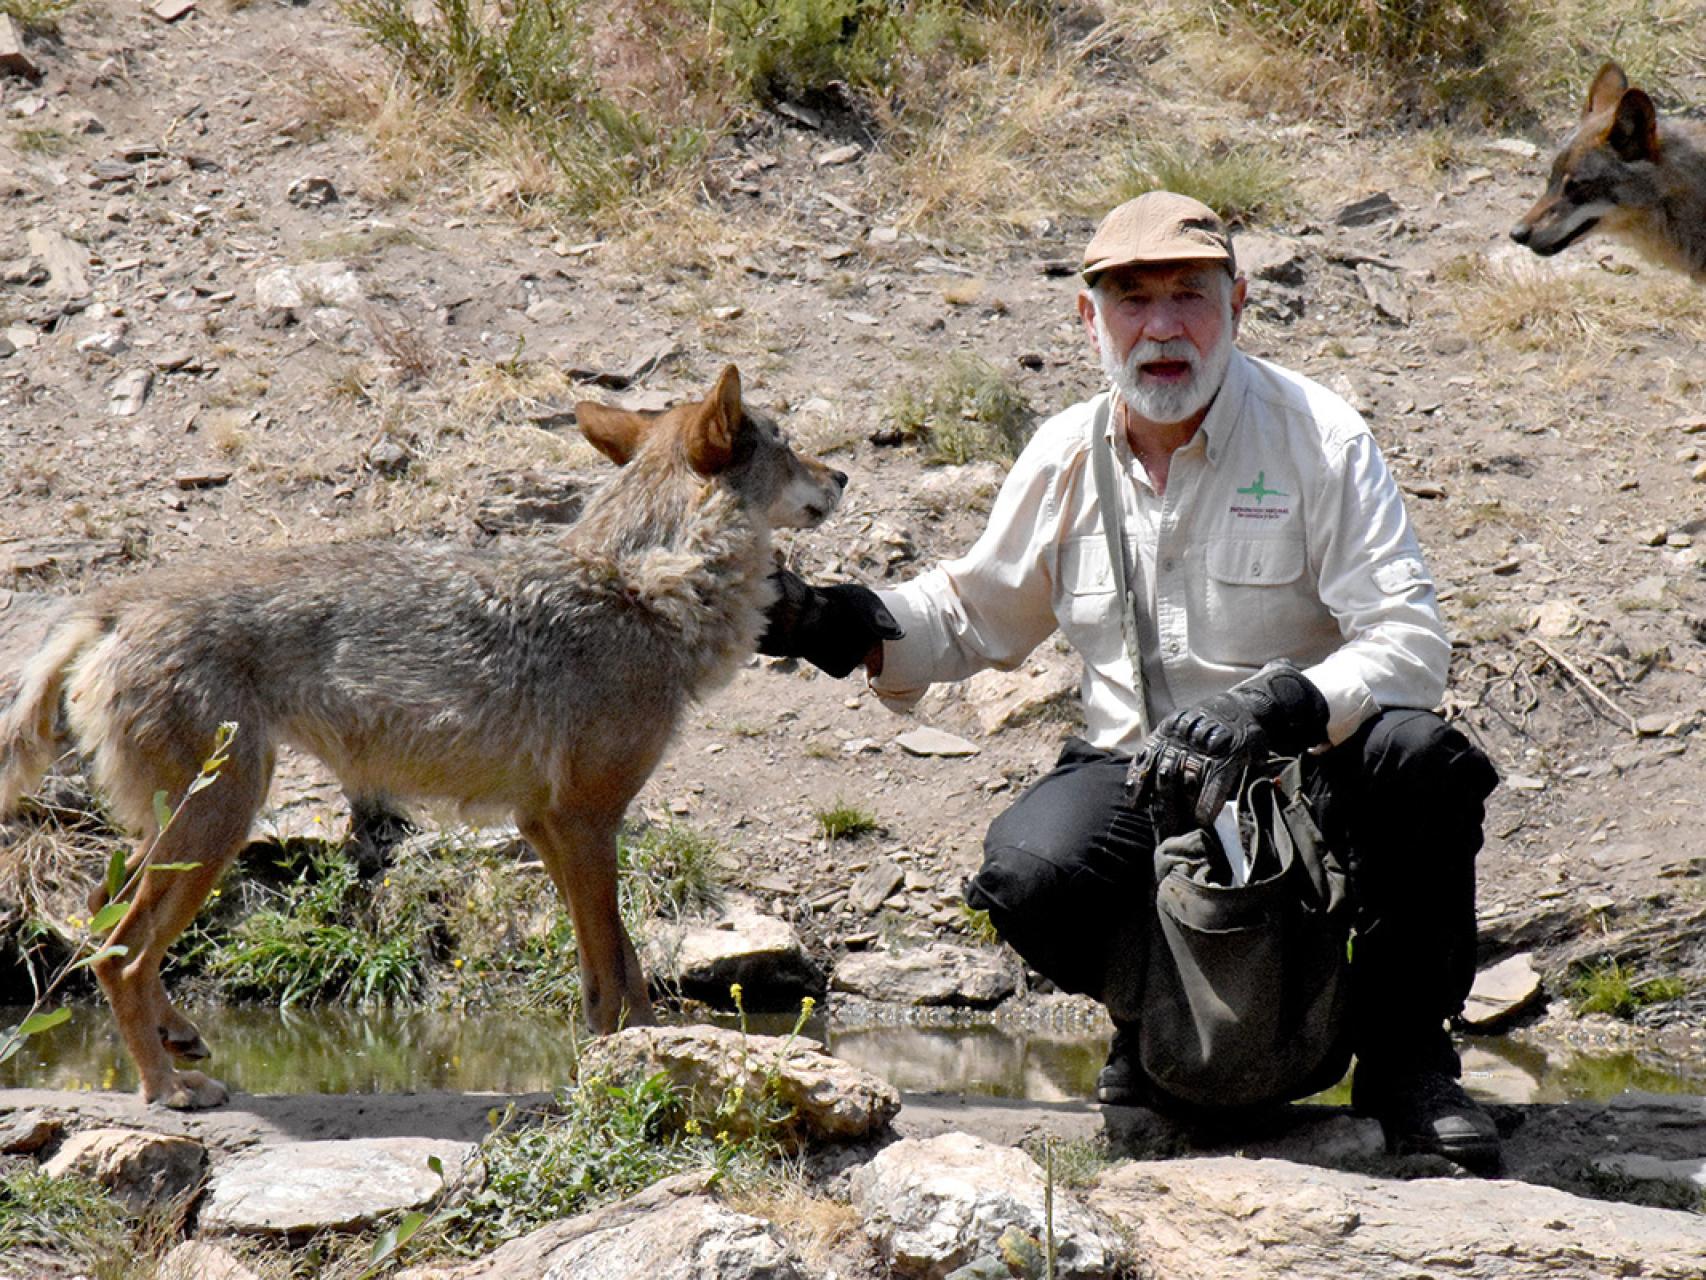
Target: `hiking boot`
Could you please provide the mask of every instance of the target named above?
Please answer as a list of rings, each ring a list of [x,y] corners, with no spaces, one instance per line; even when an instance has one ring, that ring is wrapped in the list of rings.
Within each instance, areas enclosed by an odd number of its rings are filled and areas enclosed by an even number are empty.
[[[1446,1070],[1423,1067],[1384,1071],[1359,1064],[1352,1085],[1352,1107],[1356,1112],[1379,1119],[1389,1152],[1395,1154],[1437,1154],[1477,1173],[1496,1174],[1500,1164],[1500,1136],[1491,1117]]]
[[[1097,1076],[1095,1091],[1096,1100],[1104,1105],[1154,1107],[1156,1102],[1155,1089],[1139,1062],[1139,1034],[1136,1026],[1116,1026],[1106,1063]]]

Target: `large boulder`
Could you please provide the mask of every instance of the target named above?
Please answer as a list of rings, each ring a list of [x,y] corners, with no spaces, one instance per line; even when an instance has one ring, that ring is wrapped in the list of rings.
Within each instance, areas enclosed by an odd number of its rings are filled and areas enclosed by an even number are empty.
[[[832,975],[830,989],[874,1000],[921,1006],[993,1007],[1012,994],[1017,986],[1014,975],[998,952],[935,943],[893,951],[852,952],[840,959]]]
[[[446,1184],[459,1182],[478,1148],[471,1143],[414,1137],[393,1137],[286,1143],[238,1158],[216,1174],[201,1208],[199,1222],[203,1233],[299,1237],[318,1231],[358,1229],[392,1213],[422,1208],[437,1198]],[[436,1156],[444,1171],[442,1179],[428,1164]]]
[[[714,919],[657,924],[645,944],[645,963],[652,975],[678,985],[685,994],[722,1008],[732,1008],[731,987],[740,985],[746,1007],[756,1010],[795,1008],[803,997],[821,995],[824,989],[823,975],[805,953],[799,934],[785,921],[762,911],[749,899],[735,895]]]
[[[767,1222],[729,1209],[703,1191],[703,1177],[684,1175],[660,1181],[630,1199],[561,1221],[507,1243],[486,1257],[466,1265],[413,1268],[400,1273],[396,1280],[635,1280],[808,1280]]]
[[[595,1041],[583,1051],[579,1078],[631,1083],[662,1073],[688,1100],[690,1111],[704,1122],[739,1137],[765,1131],[797,1148],[815,1142],[860,1139],[885,1130],[899,1108],[899,1094],[883,1080],[828,1055],[818,1042],[802,1037],[772,1037],[707,1026],[629,1028]]]
[[[1275,1276],[1332,1276],[1336,1280],[1387,1280],[1395,1276],[1452,1276],[1454,1280],[1607,1279],[1639,1275],[1647,1280],[1696,1280],[1706,1273],[1706,1219],[1688,1213],[1578,1198],[1553,1189],[1516,1182],[1457,1179],[1384,1180],[1284,1161],[1215,1157],[1121,1164],[1099,1176],[1089,1204],[1126,1229],[1145,1268],[1170,1280],[1267,1280]]]
[[[192,1139],[121,1128],[98,1128],[73,1134],[43,1166],[44,1172],[53,1177],[73,1175],[90,1179],[108,1190],[134,1213],[191,1194],[203,1181],[209,1160],[204,1145]]]
[[[852,1200],[861,1217],[864,1231],[894,1275],[938,1280],[960,1267],[1012,1249],[1001,1238],[1014,1228],[1039,1243],[1047,1236],[1044,1170],[1022,1150],[992,1144],[966,1133],[947,1133],[931,1139],[909,1139],[894,1143],[852,1174]],[[1052,1215],[1058,1277],[1099,1277],[1112,1274],[1124,1253],[1118,1236],[1064,1189],[1054,1188]]]

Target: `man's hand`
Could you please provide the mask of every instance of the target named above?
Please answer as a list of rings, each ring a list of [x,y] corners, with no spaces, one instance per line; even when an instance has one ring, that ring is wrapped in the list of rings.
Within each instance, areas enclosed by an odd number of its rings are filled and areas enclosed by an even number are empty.
[[[1289,660],[1269,663],[1257,674],[1226,691],[1167,717],[1139,747],[1126,778],[1133,804],[1151,809],[1160,836],[1208,826],[1241,785],[1249,768],[1271,754],[1296,755],[1325,740],[1330,712],[1322,695]]]
[[[758,643],[758,652],[771,656],[804,658],[835,678],[845,677],[884,640],[899,640],[905,634],[874,592],[854,583],[818,588],[781,566],[771,575],[781,594],[766,614],[767,626]]]

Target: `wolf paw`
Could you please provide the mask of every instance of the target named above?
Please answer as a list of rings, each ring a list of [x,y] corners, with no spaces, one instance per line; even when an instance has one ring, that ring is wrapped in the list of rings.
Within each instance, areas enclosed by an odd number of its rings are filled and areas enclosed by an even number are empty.
[[[212,1108],[225,1104],[229,1098],[229,1092],[222,1082],[197,1071],[173,1072],[169,1083],[163,1091],[148,1100],[151,1106],[177,1110],[195,1110]]]

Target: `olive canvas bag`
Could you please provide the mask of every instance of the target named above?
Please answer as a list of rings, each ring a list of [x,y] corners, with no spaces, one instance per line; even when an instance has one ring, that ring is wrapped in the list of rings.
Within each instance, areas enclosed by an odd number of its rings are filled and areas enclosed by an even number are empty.
[[[1349,936],[1351,911],[1345,865],[1322,838],[1303,791],[1300,762],[1292,759],[1276,777],[1257,778],[1243,793],[1250,858],[1247,882],[1235,884],[1215,833],[1200,829],[1164,840],[1155,850],[1155,909],[1144,981],[1138,1052],[1142,1068],[1164,1093],[1185,1103],[1215,1107],[1260,1105],[1302,1098],[1337,1083],[1349,1066]]]

